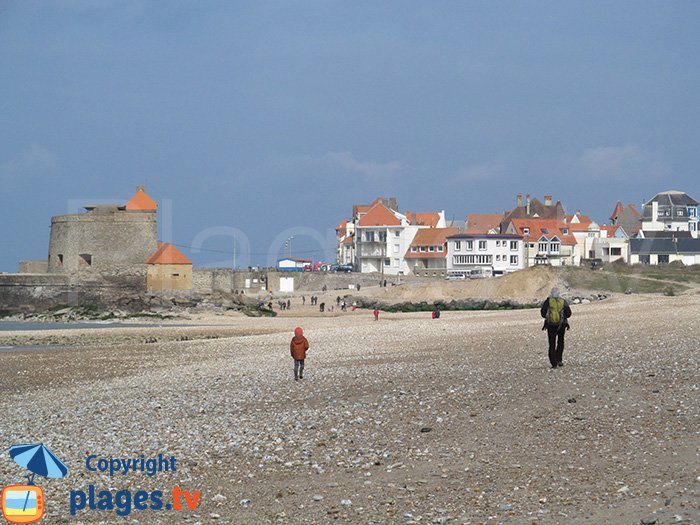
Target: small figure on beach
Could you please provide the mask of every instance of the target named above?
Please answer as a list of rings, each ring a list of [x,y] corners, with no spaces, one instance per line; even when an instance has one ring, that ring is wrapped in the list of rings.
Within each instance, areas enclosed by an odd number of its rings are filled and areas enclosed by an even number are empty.
[[[436,308],[432,313],[432,319],[439,319],[440,317],[440,310]]]
[[[356,290],[359,292],[361,288],[361,286],[359,282],[356,286]]]
[[[294,360],[294,376],[295,380],[303,379],[303,376],[306,354],[309,348],[309,342],[303,334],[303,331],[301,327],[296,327],[294,331],[294,336],[290,343],[290,351],[291,355]]]
[[[302,305],[305,305],[306,299],[304,295],[302,297]]]
[[[376,307],[373,311],[374,319],[376,321],[378,321],[379,315],[379,311]]]
[[[572,315],[570,307],[565,299],[561,297],[559,289],[555,287],[552,288],[549,296],[543,303],[541,307],[541,315],[545,320],[542,330],[547,330],[549,348],[548,349],[548,355],[552,369],[563,366],[564,336],[566,330],[571,329],[567,319]]]
[[[357,307],[357,302],[355,301],[353,301],[352,306],[352,310],[353,312],[356,311]]]
[[[319,306],[319,310],[322,314],[324,312],[325,308],[325,303],[323,302],[322,303],[321,302]]]
[[[286,305],[286,309],[291,309],[291,299],[288,299]]]
[[[341,301],[341,297],[339,296],[337,296],[336,301],[336,305],[339,306],[340,306]]]

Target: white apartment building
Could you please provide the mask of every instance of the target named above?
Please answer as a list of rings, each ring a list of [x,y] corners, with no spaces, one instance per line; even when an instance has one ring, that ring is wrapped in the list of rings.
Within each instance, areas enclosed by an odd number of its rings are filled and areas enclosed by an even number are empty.
[[[477,273],[484,275],[501,275],[525,268],[524,245],[521,235],[459,234],[447,237],[447,275],[461,275],[468,276]]]
[[[355,269],[362,273],[371,273],[376,272],[388,275],[407,275],[411,270],[405,256],[418,230],[431,227],[444,228],[445,222],[444,211],[431,214],[413,214],[409,217],[387,207],[381,202],[375,202],[367,212],[357,222],[355,230]],[[430,215],[430,221],[426,220]]]

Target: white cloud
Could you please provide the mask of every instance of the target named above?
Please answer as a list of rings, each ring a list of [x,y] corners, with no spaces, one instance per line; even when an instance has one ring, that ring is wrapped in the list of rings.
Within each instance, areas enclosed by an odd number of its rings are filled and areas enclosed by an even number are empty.
[[[13,179],[38,176],[44,175],[56,167],[57,163],[56,156],[49,150],[37,144],[33,144],[20,152],[17,157],[0,164],[0,181],[7,182]]]
[[[358,175],[368,177],[387,177],[395,174],[406,166],[398,161],[380,162],[361,160],[357,159],[351,152],[329,152],[319,156],[303,155],[272,160],[270,164],[277,167],[297,167],[317,171],[329,171],[343,174]]]
[[[641,177],[650,178],[661,178],[669,175],[671,171],[669,167],[657,160],[650,154],[637,145],[632,144],[623,146],[604,146],[586,149],[576,162],[586,176],[597,178],[616,179],[629,179]]]
[[[459,169],[454,177],[455,181],[467,182],[501,178],[506,173],[506,163],[504,159],[500,158],[490,162],[474,165]]]

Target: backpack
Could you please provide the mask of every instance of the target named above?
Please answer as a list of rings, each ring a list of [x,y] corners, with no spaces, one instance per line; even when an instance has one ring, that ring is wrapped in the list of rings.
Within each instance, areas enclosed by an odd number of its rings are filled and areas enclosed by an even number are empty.
[[[565,319],[563,312],[565,307],[565,302],[563,298],[559,298],[549,297],[549,307],[546,316],[546,321],[548,325],[553,326],[560,326],[564,323]]]

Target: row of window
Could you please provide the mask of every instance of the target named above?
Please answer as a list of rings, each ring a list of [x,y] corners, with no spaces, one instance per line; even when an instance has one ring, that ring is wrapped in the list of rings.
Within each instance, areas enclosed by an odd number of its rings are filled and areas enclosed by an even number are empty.
[[[444,250],[443,246],[442,245],[439,245],[435,246],[422,246],[418,247],[414,246],[411,247],[411,251],[412,253],[423,252],[443,252]]]
[[[560,243],[538,242],[538,252],[543,253],[560,253]]]
[[[502,247],[504,248],[509,247],[511,251],[518,251],[518,241],[496,240],[495,243],[496,247]],[[465,251],[473,251],[474,247],[474,241],[470,240],[465,240],[464,245]],[[487,251],[487,240],[479,240],[477,245],[479,251]],[[462,251],[462,241],[454,241],[455,251]]]
[[[488,265],[492,264],[493,259],[493,255],[453,255],[453,265],[464,265],[473,264]],[[512,265],[518,265],[518,255],[502,255],[498,254],[494,257],[496,262],[508,262]]]

